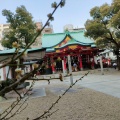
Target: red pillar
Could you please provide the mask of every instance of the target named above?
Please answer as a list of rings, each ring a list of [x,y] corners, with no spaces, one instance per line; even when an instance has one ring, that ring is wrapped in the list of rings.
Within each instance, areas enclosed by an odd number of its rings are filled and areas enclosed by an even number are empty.
[[[109,57],[108,59],[108,63],[107,61],[108,65],[108,68],[111,64],[111,61]]]
[[[55,71],[55,67],[53,58],[52,57],[51,62],[52,72],[54,75]]]
[[[82,55],[78,56],[79,62],[79,66],[80,70],[83,70],[82,60],[81,56]]]
[[[52,65],[52,73],[55,73],[55,68],[53,64]]]
[[[64,60],[64,69],[66,72],[67,67],[66,66],[66,58],[62,59]]]
[[[92,69],[94,69],[94,64],[95,64],[94,60],[94,56],[93,54],[93,59],[91,65]]]

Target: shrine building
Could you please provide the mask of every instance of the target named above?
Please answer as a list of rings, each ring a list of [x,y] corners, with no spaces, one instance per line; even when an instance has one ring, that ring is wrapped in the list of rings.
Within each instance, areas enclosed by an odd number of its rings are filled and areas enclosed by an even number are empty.
[[[63,70],[62,63],[62,59],[64,62],[64,69],[67,69],[68,65],[67,56],[70,55],[71,61],[71,65],[73,66],[74,62],[77,66],[77,72],[78,70],[89,69],[94,69],[96,62],[96,55],[98,54],[99,50],[96,46],[93,40],[89,38],[84,36],[84,30],[80,30],[78,31],[72,32],[66,31],[63,33],[62,33],[44,34],[42,37],[42,47],[45,48],[46,48],[45,63],[46,61],[46,68],[50,68],[52,69],[52,73],[54,73],[57,71]]]

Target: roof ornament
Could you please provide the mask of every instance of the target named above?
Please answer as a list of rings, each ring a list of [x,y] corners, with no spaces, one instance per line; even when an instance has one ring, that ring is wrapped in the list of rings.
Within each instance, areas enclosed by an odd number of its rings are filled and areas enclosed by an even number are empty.
[[[69,31],[67,27],[64,32],[66,33],[67,36],[69,33]]]

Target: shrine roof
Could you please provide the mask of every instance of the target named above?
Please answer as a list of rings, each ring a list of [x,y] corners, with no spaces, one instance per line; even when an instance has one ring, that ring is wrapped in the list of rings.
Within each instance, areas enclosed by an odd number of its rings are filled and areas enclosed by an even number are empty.
[[[96,45],[94,44],[92,44],[91,47],[96,47]]]
[[[76,40],[76,41],[81,43],[82,44],[91,44],[89,45],[94,44],[94,41],[93,40],[89,38],[84,36],[84,31],[80,31],[78,32],[72,32],[71,31],[70,36]]]
[[[90,46],[92,45],[88,44],[81,43],[77,41],[76,41],[73,39],[69,41],[65,44],[58,48],[58,49],[63,48],[70,45],[81,45],[82,44],[82,46]]]
[[[46,52],[51,52],[55,51],[55,48],[48,48],[47,47]]]
[[[15,52],[15,48],[11,49],[3,50],[0,51],[0,55],[7,54],[13,54]],[[31,49],[27,49],[27,52],[32,52],[41,51],[45,49],[46,48],[33,48]],[[20,52],[21,52],[25,49],[21,49]]]
[[[58,33],[48,34],[44,34],[42,37],[42,47],[50,48],[60,44],[63,40],[64,42],[64,40],[67,36],[72,37],[70,38],[75,40],[73,41],[69,41],[68,43],[66,44],[68,44],[70,43],[69,42],[72,42],[69,44],[73,44],[74,44],[75,41],[77,45],[78,43],[82,45],[90,45],[94,44],[94,41],[91,39],[84,36],[84,30],[80,30],[82,31],[73,32],[69,32],[69,31],[62,33]]]
[[[55,33],[53,34],[44,34],[42,37],[42,47],[52,47],[58,44],[65,38],[66,34],[67,33]]]
[[[79,44],[84,46],[84,45],[88,46],[86,45],[91,45],[95,43],[90,42],[92,43],[87,43],[81,42],[77,40],[72,38],[72,39],[67,42],[66,45],[69,44]]]

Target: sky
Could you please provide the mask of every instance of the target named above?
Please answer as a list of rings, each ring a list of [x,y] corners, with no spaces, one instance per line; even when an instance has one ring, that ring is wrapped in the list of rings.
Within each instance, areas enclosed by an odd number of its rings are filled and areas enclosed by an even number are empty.
[[[73,28],[83,28],[85,23],[87,19],[91,19],[89,13],[92,8],[96,6],[100,6],[104,4],[105,3],[111,4],[112,0],[66,0],[66,3],[64,7],[62,8],[58,8],[54,15],[54,21],[51,22],[51,24],[55,33],[63,32],[63,27],[67,24],[71,24],[75,27]],[[44,24],[46,22],[47,18],[47,14],[51,13],[53,9],[52,7],[51,9],[51,3],[55,2],[59,3],[60,0],[4,0],[0,0],[0,24],[5,24],[6,22],[6,17],[2,15],[2,10],[5,9],[9,10],[14,13],[15,13],[16,8],[22,6],[20,5],[24,5],[28,11],[32,14],[33,18],[36,22],[40,21],[41,22]]]

